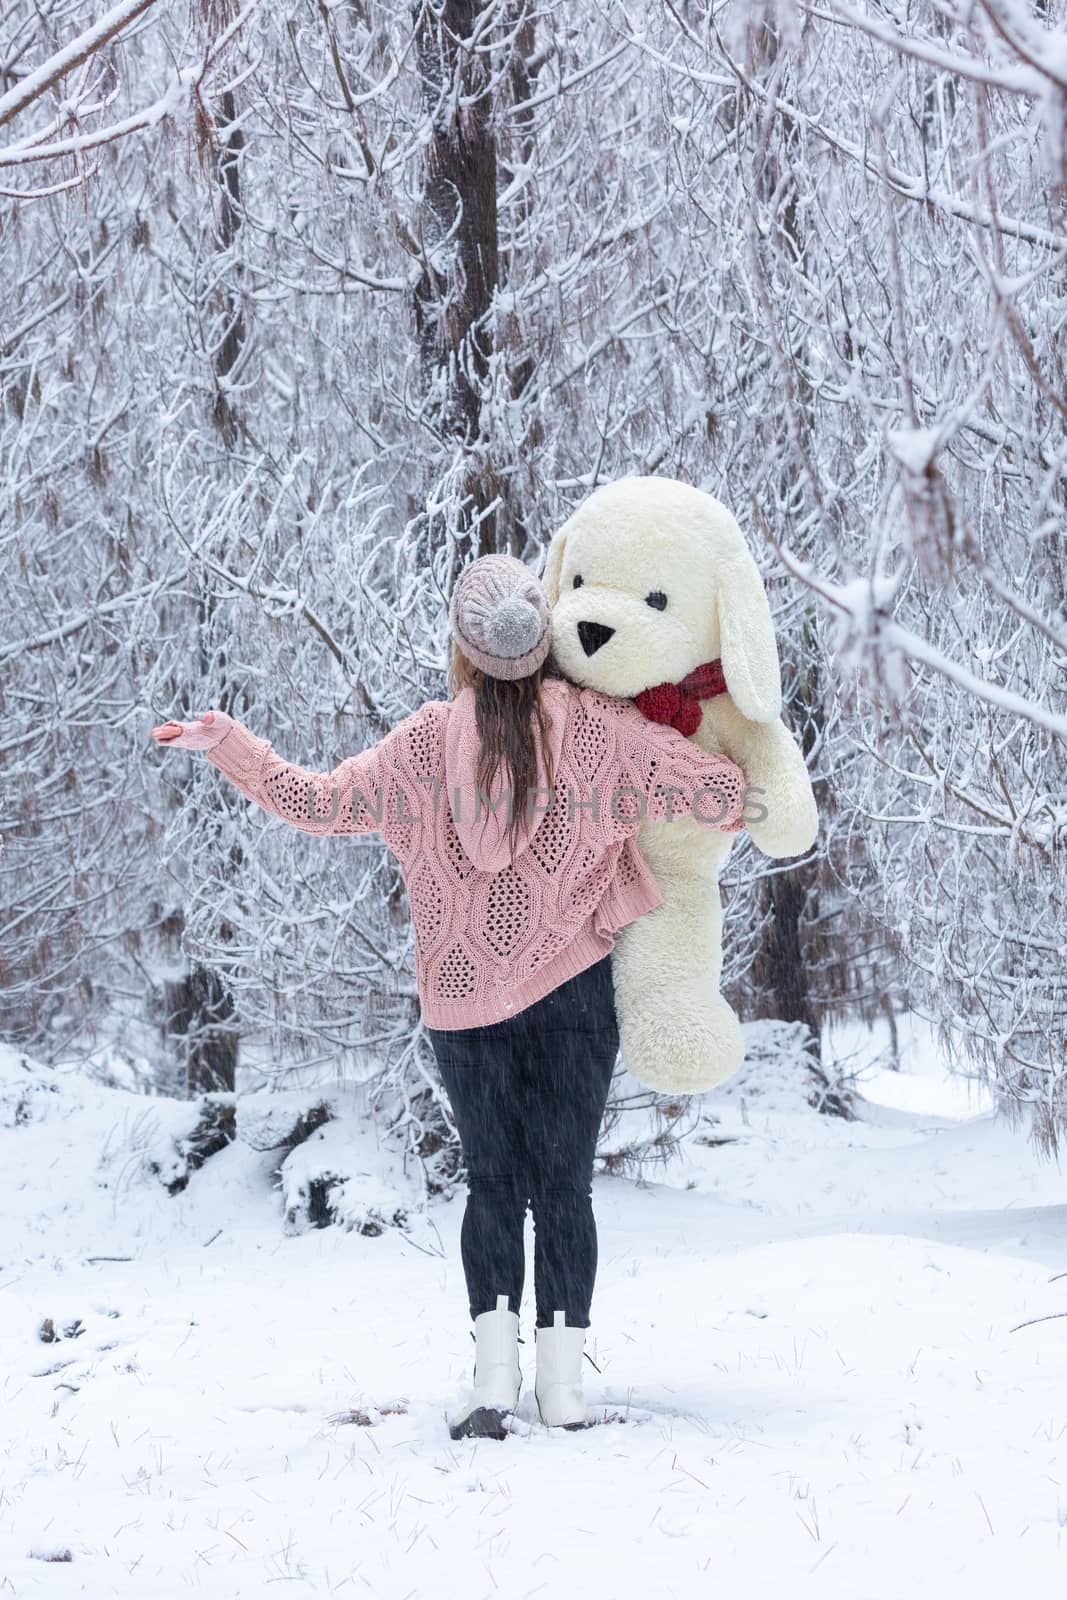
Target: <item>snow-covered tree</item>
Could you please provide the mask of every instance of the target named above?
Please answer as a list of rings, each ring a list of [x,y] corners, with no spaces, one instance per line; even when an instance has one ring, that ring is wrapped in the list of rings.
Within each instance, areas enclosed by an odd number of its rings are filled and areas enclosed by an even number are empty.
[[[597,483],[632,471],[698,482],[734,508],[762,565],[779,621],[791,722],[808,749],[826,825],[813,861],[769,864],[742,842],[731,857],[726,973],[743,1010],[819,1026],[831,1012],[915,996],[1054,1140],[1062,1111],[1063,552],[1064,30],[1060,9],[993,0],[913,6],[906,21],[880,4],[720,3],[562,11],[530,0],[437,0],[114,8],[121,27],[63,72],[63,51],[86,33],[84,7],[11,3],[0,20],[0,578],[4,849],[0,853],[0,1027],[48,1055],[113,1046],[203,1087],[243,1065],[268,1076],[297,1061],[375,1078],[383,1110],[424,1154],[438,1137],[440,1112],[418,1020],[400,872],[376,837],[313,841],[246,807],[205,763],[152,747],[150,724],[220,704],[303,765],[328,768],[444,688],[446,599],[461,563],[490,548],[535,562],[554,528]]]

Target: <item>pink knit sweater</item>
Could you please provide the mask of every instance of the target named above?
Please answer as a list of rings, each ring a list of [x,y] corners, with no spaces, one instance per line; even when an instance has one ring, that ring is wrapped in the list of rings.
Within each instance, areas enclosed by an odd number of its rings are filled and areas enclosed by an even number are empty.
[[[239,722],[205,755],[248,798],[291,825],[315,835],[379,832],[401,865],[414,925],[416,976],[424,1024],[445,1030],[493,1024],[523,1010],[610,952],[616,930],[662,903],[661,892],[635,841],[642,817],[695,816],[706,825],[734,832],[741,824],[745,776],[733,762],[703,752],[672,727],[648,721],[633,703],[547,677],[541,689],[551,722],[550,747],[556,784],[548,789],[543,751],[538,755],[539,792],[526,796],[522,832],[513,862],[506,837],[510,798],[499,770],[487,796],[475,785],[479,746],[472,689],[465,689],[452,701],[428,701],[372,747],[322,774],[287,762]]]

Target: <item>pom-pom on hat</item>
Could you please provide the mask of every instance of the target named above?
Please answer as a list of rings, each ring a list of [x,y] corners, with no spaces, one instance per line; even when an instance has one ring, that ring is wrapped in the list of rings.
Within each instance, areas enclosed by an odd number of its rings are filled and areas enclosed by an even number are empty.
[[[505,554],[491,554],[473,561],[459,574],[450,599],[449,618],[454,637],[469,660],[489,677],[515,680],[531,674],[545,661],[551,645],[552,623],[551,605],[539,579],[520,560]]]

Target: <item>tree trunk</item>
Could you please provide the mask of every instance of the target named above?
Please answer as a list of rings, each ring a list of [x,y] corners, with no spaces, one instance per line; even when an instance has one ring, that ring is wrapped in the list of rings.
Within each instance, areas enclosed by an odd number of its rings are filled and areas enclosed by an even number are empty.
[[[770,1000],[772,1014],[784,1021],[805,1023],[812,1034],[814,1054],[821,1060],[821,1019],[812,993],[809,957],[803,937],[803,920],[817,888],[818,862],[814,857],[794,867],[777,870],[763,880],[764,938],[756,969]],[[755,180],[758,199],[765,206],[776,205],[775,227],[782,246],[770,246],[767,258],[772,265],[779,247],[787,259],[800,264],[805,252],[799,218],[796,167],[801,158],[800,131],[794,117],[779,112],[780,136],[777,142],[769,140]],[[815,746],[819,711],[817,659],[805,625],[795,677],[796,687],[785,705],[786,722],[799,737],[806,757]],[[757,72],[774,67],[782,44],[776,24],[766,17],[753,24],[752,48]],[[812,439],[813,408],[800,363],[793,363],[793,413],[798,437]],[[784,471],[778,486],[778,504],[789,504],[792,487]]]
[[[232,998],[216,972],[197,963],[189,973],[165,983],[166,1027],[168,1035],[184,1042],[183,1068],[186,1092],[190,1099],[209,1092],[234,1092],[240,1037],[230,1024],[234,1009]]]
[[[489,315],[498,281],[497,156],[491,117],[493,106],[493,72],[484,45],[476,51],[469,43],[490,8],[474,0],[423,0],[414,8],[415,38],[424,102],[431,119],[424,196],[423,271],[413,294],[424,384],[434,424],[461,448],[467,460],[457,532],[473,535],[478,556],[498,550],[498,516],[489,509],[500,492],[477,449],[481,428],[481,397],[494,347]]]
[[[165,992],[169,1032],[184,1043],[184,1074],[186,1094],[191,1098],[210,1091],[234,1091],[240,1036],[230,1024],[234,1011],[233,999],[217,972],[198,963],[179,979],[167,983]],[[236,110],[233,92],[227,88],[221,98],[221,114],[225,127],[215,158],[214,174],[219,193],[219,217],[215,240],[220,253],[232,251],[241,226],[240,154],[244,147],[244,134],[233,126]],[[240,298],[231,277],[224,278],[222,288],[225,331],[212,359],[219,384],[212,414],[228,449],[234,445],[238,431],[237,419],[224,383],[236,366],[246,343],[247,330]],[[204,646],[205,634],[212,624],[216,599],[209,591],[201,597],[198,636],[201,679],[210,671],[210,657]],[[222,685],[212,699],[226,710],[233,697]],[[226,653],[223,648],[214,655],[220,672],[225,673]],[[233,847],[230,860],[236,868],[243,856],[239,845]],[[230,930],[223,924],[219,936],[228,940]]]
[[[241,224],[240,156],[244,146],[244,133],[234,125],[236,111],[233,91],[227,88],[221,97],[221,113],[226,126],[216,160],[216,174],[220,197],[220,211],[217,241],[220,252],[230,251],[237,238]],[[227,279],[224,286],[225,333],[213,359],[217,377],[225,381],[235,368],[245,344],[247,333],[241,300],[231,279]],[[226,392],[225,383],[221,382],[216,395],[213,417],[228,447],[232,447],[237,437],[237,425],[231,402]]]

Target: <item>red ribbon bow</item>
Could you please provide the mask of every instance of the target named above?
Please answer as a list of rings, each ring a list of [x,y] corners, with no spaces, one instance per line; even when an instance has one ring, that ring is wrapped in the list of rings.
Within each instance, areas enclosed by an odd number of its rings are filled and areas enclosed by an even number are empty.
[[[635,696],[635,703],[646,717],[659,723],[672,725],[688,737],[695,733],[701,721],[700,699],[716,697],[728,691],[720,660],[714,659],[698,666],[677,684],[666,682],[643,691]]]

